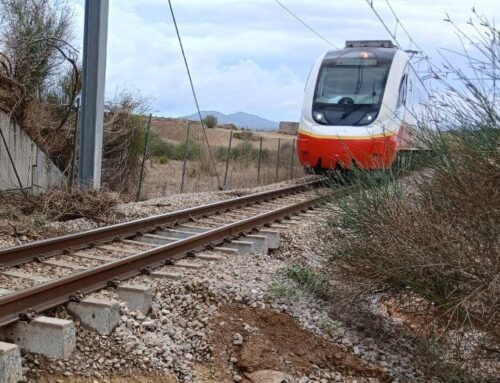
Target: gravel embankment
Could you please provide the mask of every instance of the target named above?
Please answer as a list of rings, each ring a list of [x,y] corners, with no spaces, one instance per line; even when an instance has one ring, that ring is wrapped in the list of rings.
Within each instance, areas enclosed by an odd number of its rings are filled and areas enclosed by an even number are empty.
[[[224,256],[217,262],[201,262],[204,268],[195,270],[185,269],[181,280],[151,280],[147,277],[134,278],[133,283],[153,283],[156,290],[152,311],[146,316],[121,306],[121,322],[109,337],[98,336],[78,326],[77,351],[66,361],[51,361],[29,355],[25,355],[28,380],[34,383],[41,376],[53,382],[49,376],[57,376],[61,382],[73,381],[77,377],[86,377],[100,381],[115,376],[149,376],[155,379],[176,376],[180,382],[249,382],[250,371],[271,369],[281,371],[293,382],[379,382],[386,373],[393,377],[405,377],[411,380],[415,373],[404,356],[390,354],[378,348],[374,340],[362,336],[343,322],[329,320],[329,308],[313,297],[304,295],[295,300],[278,299],[270,292],[281,277],[281,270],[291,263],[307,264],[321,269],[327,252],[321,239],[326,228],[325,214],[317,211],[317,219],[303,219],[299,223],[287,224],[288,229],[282,229],[282,247],[268,255]],[[319,351],[316,359],[304,364],[302,360],[310,360],[309,352],[301,358],[294,359],[287,349],[301,346],[306,339],[315,341],[311,348]],[[249,357],[259,353],[266,356],[265,360]],[[289,329],[282,337],[276,336],[281,328]],[[64,318],[68,314],[60,308],[56,314]],[[292,324],[287,322],[288,315],[295,319]],[[285,355],[281,359],[274,355]]]

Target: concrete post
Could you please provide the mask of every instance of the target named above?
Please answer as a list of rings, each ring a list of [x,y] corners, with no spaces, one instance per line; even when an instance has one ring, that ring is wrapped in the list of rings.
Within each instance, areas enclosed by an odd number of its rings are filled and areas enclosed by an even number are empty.
[[[81,119],[80,162],[80,182],[82,186],[92,187],[96,189],[100,187],[101,177],[102,148],[103,130],[105,78],[109,0],[86,0],[85,5],[83,64],[82,110]]]

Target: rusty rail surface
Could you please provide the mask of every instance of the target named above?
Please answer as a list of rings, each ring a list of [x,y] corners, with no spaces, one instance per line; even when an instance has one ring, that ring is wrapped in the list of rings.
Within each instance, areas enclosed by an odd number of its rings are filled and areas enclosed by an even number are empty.
[[[31,313],[35,314],[75,299],[79,294],[89,293],[104,288],[110,284],[144,273],[148,273],[149,268],[168,264],[175,260],[183,257],[193,251],[202,249],[209,245],[216,245],[230,239],[252,231],[265,225],[295,213],[301,212],[320,204],[323,199],[319,196],[310,199],[292,204],[195,235],[184,239],[133,255],[84,271],[77,273],[2,297],[0,297],[0,327],[18,321],[20,317]]]
[[[67,250],[76,250],[94,244],[106,242],[121,238],[133,236],[144,230],[153,229],[157,226],[174,224],[191,219],[247,205],[253,204],[296,193],[321,185],[321,179],[303,183],[269,191],[258,193],[200,206],[121,223],[72,234],[46,239],[8,248],[0,249],[0,266],[14,266],[29,262],[37,259],[59,254]]]

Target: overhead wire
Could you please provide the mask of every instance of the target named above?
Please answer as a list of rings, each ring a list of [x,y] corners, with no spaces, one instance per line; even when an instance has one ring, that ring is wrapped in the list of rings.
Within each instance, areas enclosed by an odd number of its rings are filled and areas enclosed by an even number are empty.
[[[176,19],[171,0],[168,0],[169,7],[176,32],[179,44],[183,58],[189,81],[192,93],[195,103],[197,109],[197,113],[199,118],[207,145],[211,162],[215,172],[219,189],[222,188],[218,172],[212,152],[205,126],[201,112],[191,73],[185,52]]]
[[[336,49],[340,49],[328,39],[321,34],[303,20],[293,12],[280,1],[278,0],[274,0],[277,4],[293,17],[304,26],[318,37],[329,45]]]
[[[375,8],[373,4],[373,0],[365,0],[366,2],[372,10],[375,15],[391,37],[394,41],[396,45],[399,49],[402,49],[402,45],[399,42],[396,35],[392,32],[377,10]],[[410,61],[409,63],[410,67],[414,72],[417,78],[429,96],[432,93],[427,87],[422,79],[418,74],[418,72],[414,66]],[[395,13],[391,6],[391,11],[396,17],[397,22],[402,28],[410,39],[409,41],[414,43],[416,47],[419,47],[414,41],[405,28]],[[427,55],[424,55],[424,59],[431,65],[430,61]],[[388,0],[385,1],[389,4]]]

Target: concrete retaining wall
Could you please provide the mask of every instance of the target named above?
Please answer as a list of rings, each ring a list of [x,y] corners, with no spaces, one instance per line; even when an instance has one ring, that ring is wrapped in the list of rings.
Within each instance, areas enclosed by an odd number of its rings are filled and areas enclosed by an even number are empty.
[[[42,151],[37,146],[34,142],[18,125],[12,122],[7,113],[0,110],[0,127],[11,155],[23,188],[28,189],[35,193],[43,191],[49,187],[60,184],[63,179],[62,173]],[[21,188],[18,181],[3,140],[0,135],[0,190],[17,190]]]

